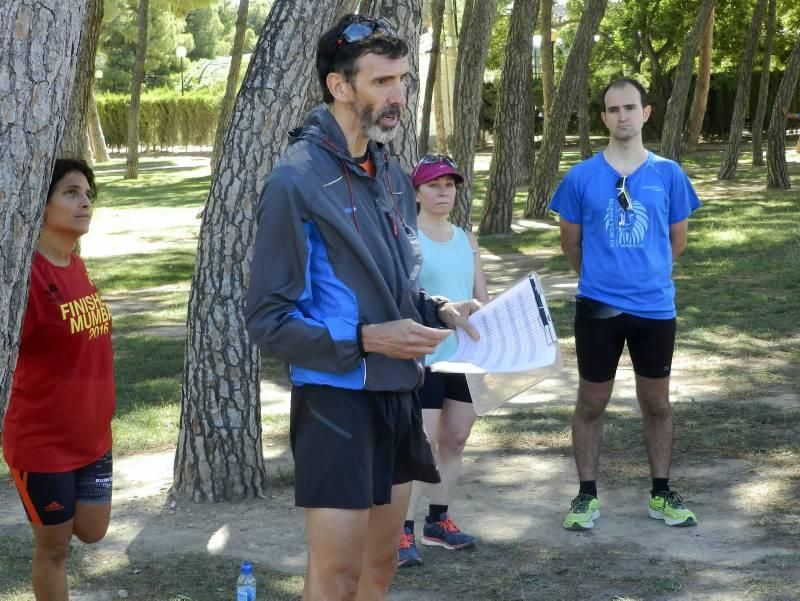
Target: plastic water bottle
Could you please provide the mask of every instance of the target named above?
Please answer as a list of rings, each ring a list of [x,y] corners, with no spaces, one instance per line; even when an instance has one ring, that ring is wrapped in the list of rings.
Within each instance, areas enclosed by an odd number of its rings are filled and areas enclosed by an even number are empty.
[[[250,562],[244,561],[241,567],[241,572],[237,582],[237,601],[256,601],[256,579],[252,572],[252,566]]]

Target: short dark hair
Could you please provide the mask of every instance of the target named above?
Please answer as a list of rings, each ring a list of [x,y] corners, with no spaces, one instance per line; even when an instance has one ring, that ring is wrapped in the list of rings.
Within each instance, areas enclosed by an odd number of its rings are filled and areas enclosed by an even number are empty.
[[[96,185],[94,172],[84,160],[64,158],[60,158],[55,161],[52,176],[47,195],[48,202],[57,184],[69,173],[78,172],[85,176],[89,184],[93,199],[96,195]]]
[[[327,86],[327,76],[332,72],[337,72],[342,74],[347,82],[351,84],[357,72],[356,62],[362,56],[369,53],[394,58],[401,58],[409,54],[409,46],[405,40],[381,30],[377,30],[372,34],[362,40],[350,43],[343,43],[339,41],[343,31],[350,25],[354,23],[371,21],[375,18],[363,15],[349,14],[343,16],[334,26],[322,34],[318,42],[316,60],[316,70],[322,92],[324,102],[331,104],[334,99]]]
[[[647,91],[641,83],[635,79],[631,78],[619,78],[608,84],[603,90],[601,96],[601,103],[603,107],[603,112],[605,112],[605,97],[608,91],[612,88],[620,88],[629,85],[633,86],[639,93],[642,107],[648,106]]]

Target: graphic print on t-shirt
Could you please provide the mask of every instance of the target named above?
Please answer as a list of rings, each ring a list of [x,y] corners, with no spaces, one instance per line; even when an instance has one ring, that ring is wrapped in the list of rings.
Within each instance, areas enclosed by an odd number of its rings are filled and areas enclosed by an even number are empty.
[[[70,322],[70,334],[76,334],[88,330],[90,340],[104,334],[108,334],[110,326],[110,313],[106,305],[97,292],[59,305],[61,320]]]
[[[644,248],[644,240],[649,227],[650,220],[646,207],[635,199],[631,198],[631,209],[622,209],[616,198],[611,198],[608,202],[604,221],[610,247]]]

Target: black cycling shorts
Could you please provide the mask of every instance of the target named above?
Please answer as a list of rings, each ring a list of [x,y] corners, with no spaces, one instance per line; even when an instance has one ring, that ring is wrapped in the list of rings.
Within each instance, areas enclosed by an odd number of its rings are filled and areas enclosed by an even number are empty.
[[[112,499],[113,464],[112,453],[110,451],[96,461],[82,468],[67,472],[52,473],[28,472],[11,468],[10,470],[28,518],[33,524],[48,525],[59,525],[74,518],[76,503],[97,504],[110,504]]]
[[[579,374],[585,380],[596,383],[609,381],[615,378],[618,362],[626,342],[635,374],[649,378],[661,378],[670,376],[676,331],[676,319],[649,319],[622,313],[613,317],[602,318],[594,318],[581,314],[580,303],[576,312],[574,325],[576,350]]]
[[[416,480],[431,483],[440,481],[434,458],[423,429],[421,411],[416,393],[360,391],[314,385],[293,387],[291,402],[290,442],[295,462],[295,501],[297,506],[311,508],[367,509],[373,506],[391,503],[391,486]]]
[[[450,399],[461,402],[473,403],[465,375],[460,373],[433,372],[426,367],[423,386],[419,390],[419,396],[422,409],[443,409],[444,399]]]

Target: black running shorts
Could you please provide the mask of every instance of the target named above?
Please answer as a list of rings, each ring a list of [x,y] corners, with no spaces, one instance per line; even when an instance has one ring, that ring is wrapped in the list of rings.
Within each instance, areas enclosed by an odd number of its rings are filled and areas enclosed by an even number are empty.
[[[433,372],[426,367],[423,386],[419,390],[419,396],[422,409],[443,409],[444,399],[450,399],[461,402],[473,403],[465,375],[461,373],[453,373]]]
[[[585,380],[596,383],[609,381],[614,378],[623,347],[627,343],[634,371],[638,375],[649,378],[662,378],[670,375],[676,332],[676,319],[651,319],[639,317],[624,313],[609,318],[594,318],[581,315],[578,309],[574,322],[576,350],[579,374]]]
[[[52,473],[28,472],[11,468],[10,470],[28,518],[33,524],[54,525],[65,523],[74,517],[76,503],[97,504],[110,504],[112,499],[113,460],[111,450],[96,461],[82,468],[67,472]]]
[[[291,402],[290,442],[295,462],[295,501],[297,506],[311,508],[363,509],[390,503],[392,486],[416,480],[431,483],[440,481],[434,458],[423,430],[420,405],[415,393],[358,391],[315,385],[293,387]]]

